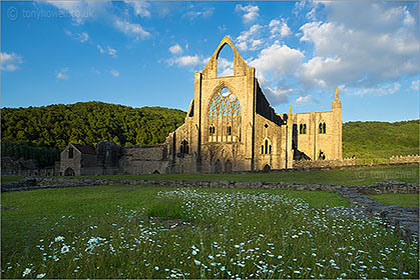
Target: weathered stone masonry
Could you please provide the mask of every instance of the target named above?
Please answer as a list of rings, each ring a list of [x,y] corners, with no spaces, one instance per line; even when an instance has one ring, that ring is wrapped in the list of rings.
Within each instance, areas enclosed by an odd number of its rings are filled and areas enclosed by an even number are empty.
[[[292,168],[297,160],[315,160],[338,161],[342,160],[342,113],[341,102],[336,89],[331,111],[304,113],[292,113],[291,107],[287,114],[277,114],[267,100],[255,75],[255,68],[249,67],[240,55],[229,38],[225,36],[202,71],[195,73],[194,94],[184,124],[169,135],[164,144],[149,147],[145,146],[119,147],[110,143],[99,143],[96,149],[97,162],[83,152],[72,159],[65,158],[68,147],[62,154],[61,174],[71,174],[72,170],[76,175],[91,174],[128,174],[151,173],[209,173],[251,171]],[[232,76],[220,76],[217,72],[218,58],[222,48],[231,48],[234,55]],[[80,161],[79,156],[85,158]]]

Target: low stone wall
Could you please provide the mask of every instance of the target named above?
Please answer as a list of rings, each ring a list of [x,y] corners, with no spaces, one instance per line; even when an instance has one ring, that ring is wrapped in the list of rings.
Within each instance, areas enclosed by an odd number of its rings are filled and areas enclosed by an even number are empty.
[[[410,183],[389,181],[368,186],[364,185],[358,186],[344,186],[324,184],[306,184],[286,182],[268,182],[248,181],[244,182],[220,180],[199,180],[195,181],[181,180],[171,181],[149,180],[130,180],[126,179],[120,180],[115,180],[100,178],[76,178],[54,177],[35,177],[37,178],[26,179],[16,182],[4,183],[1,187],[1,192],[12,191],[19,191],[20,187],[27,189],[31,186],[43,187],[46,188],[66,186],[80,186],[103,185],[146,185],[150,186],[179,187],[219,188],[255,189],[280,189],[299,190],[322,191],[337,191],[343,188],[348,188],[355,192],[363,194],[401,193],[419,193],[419,183]]]
[[[293,164],[293,168],[302,169],[323,168],[330,167],[334,168],[336,167],[355,166],[356,164],[356,159],[354,158],[346,158],[342,160],[314,160],[316,161],[310,160],[306,160],[294,161]]]
[[[349,186],[351,189],[359,193],[364,194],[375,194],[396,193],[404,193],[408,194],[410,193],[412,194],[419,193],[419,183],[408,183],[404,182],[386,181],[388,182],[375,183],[377,184],[366,186]]]
[[[389,158],[389,163],[392,164],[398,164],[415,163],[420,163],[420,156],[418,155],[410,155],[406,156],[393,156]]]

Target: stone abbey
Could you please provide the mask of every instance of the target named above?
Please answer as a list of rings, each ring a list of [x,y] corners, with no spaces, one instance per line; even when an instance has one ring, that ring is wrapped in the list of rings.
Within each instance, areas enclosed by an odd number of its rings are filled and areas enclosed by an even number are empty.
[[[286,114],[277,114],[270,105],[261,89],[255,74],[255,68],[248,67],[228,37],[224,37],[201,73],[195,72],[194,93],[184,124],[169,135],[164,144],[149,146],[141,146],[121,147],[109,142],[98,143],[96,149],[70,144],[61,154],[60,168],[62,175],[125,174],[156,173],[192,173],[197,172],[210,173],[263,170],[293,168],[296,161],[307,160],[342,160],[342,113],[341,102],[336,88],[331,111],[303,113],[292,113],[291,107]],[[234,56],[232,76],[217,77],[217,66],[219,53],[225,47],[231,47]]]

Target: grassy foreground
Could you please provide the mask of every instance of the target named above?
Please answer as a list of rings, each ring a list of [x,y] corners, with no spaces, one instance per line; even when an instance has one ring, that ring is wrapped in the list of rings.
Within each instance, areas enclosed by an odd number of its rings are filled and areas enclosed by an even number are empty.
[[[379,219],[366,219],[348,218],[346,214],[331,214],[325,207],[347,206],[347,202],[336,194],[323,192],[268,190],[206,190],[159,188],[128,186],[100,186],[87,188],[53,189],[2,194],[2,268],[2,278],[238,278],[418,278],[418,242],[407,243],[400,239],[393,229],[386,229]]]
[[[18,181],[22,179],[22,176],[1,176],[1,183],[11,182]]]
[[[368,195],[372,198],[385,205],[395,205],[403,207],[419,207],[419,194],[398,194],[390,193],[388,194]]]
[[[408,182],[419,182],[419,165],[399,165],[401,166],[350,168],[338,170],[321,170],[301,171],[281,172],[259,173],[229,174],[151,174],[129,175],[113,175],[95,176],[99,178],[118,179],[158,180],[220,180],[243,181],[283,182],[309,183],[316,184],[360,185],[366,185],[389,180]]]

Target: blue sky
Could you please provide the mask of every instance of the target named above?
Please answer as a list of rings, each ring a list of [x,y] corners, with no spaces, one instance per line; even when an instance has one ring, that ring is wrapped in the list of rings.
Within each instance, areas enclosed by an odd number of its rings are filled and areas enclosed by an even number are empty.
[[[294,112],[301,112],[330,110],[334,89],[338,86],[343,104],[343,121],[370,120],[392,121],[419,119],[419,2],[357,2],[333,1],[329,2],[297,1],[267,2],[219,2],[91,1],[87,2],[64,1],[7,2],[1,1],[1,107],[23,107],[73,103],[81,101],[99,101],[136,107],[159,106],[186,110],[193,95],[194,71],[201,71],[223,37],[229,36],[247,63],[256,68],[260,84],[277,113],[286,113],[290,104]],[[220,59],[221,71],[227,75],[231,69],[229,49],[224,49]]]

